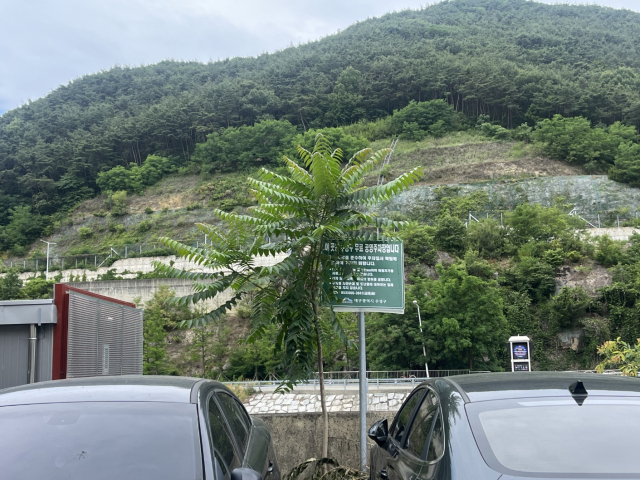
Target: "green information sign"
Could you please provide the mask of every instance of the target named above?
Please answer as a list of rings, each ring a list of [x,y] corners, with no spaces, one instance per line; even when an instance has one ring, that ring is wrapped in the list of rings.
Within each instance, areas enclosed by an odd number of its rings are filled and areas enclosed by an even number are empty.
[[[338,271],[333,271],[331,277],[332,285],[337,297],[334,307],[335,311],[404,313],[404,276],[403,247],[401,242],[389,242],[369,241],[356,243],[350,247],[343,250],[339,262],[352,265],[355,271],[356,281],[351,278],[343,279]],[[331,243],[326,243],[323,248],[327,251],[337,248]]]

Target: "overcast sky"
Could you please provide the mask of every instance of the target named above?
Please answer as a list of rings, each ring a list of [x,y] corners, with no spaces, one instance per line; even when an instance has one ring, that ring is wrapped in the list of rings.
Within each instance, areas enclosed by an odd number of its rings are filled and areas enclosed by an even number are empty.
[[[345,28],[356,21],[398,10],[434,3],[433,0],[104,0],[0,0],[0,113],[18,106],[29,99],[33,100],[78,77],[118,65],[137,65],[154,63],[167,58],[205,61],[237,56],[251,56],[319,38]],[[601,0],[594,3],[640,11],[640,0]],[[548,4],[557,0],[541,0]]]

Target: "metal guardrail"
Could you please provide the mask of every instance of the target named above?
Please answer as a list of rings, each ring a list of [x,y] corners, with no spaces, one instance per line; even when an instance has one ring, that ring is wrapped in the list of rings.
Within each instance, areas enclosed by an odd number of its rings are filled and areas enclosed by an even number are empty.
[[[379,387],[379,386],[404,385],[417,385],[427,379],[424,370],[407,370],[403,371],[367,371],[367,376],[369,385]],[[342,387],[345,389],[350,385],[359,385],[359,371],[339,371],[337,372],[325,372],[325,387]],[[262,387],[278,387],[283,381],[276,379],[266,380],[222,381],[227,385],[234,385],[251,387],[262,392]],[[430,370],[430,378],[438,378],[448,376],[482,373],[490,373],[486,371],[454,370]],[[319,378],[311,378],[298,385],[308,387],[319,388]]]
[[[400,370],[396,371],[367,371],[366,375],[368,379],[391,380],[418,378],[425,377],[425,370]],[[324,372],[324,381],[341,380],[345,379],[350,380],[359,380],[359,371],[353,370],[351,371],[332,371]],[[429,370],[430,377],[440,377],[467,374],[472,372],[467,369],[459,369],[457,370]],[[312,378],[317,378],[317,372]]]

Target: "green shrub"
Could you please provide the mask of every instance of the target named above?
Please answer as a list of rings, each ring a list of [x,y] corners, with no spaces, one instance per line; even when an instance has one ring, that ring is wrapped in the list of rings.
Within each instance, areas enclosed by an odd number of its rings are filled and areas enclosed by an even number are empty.
[[[418,123],[414,122],[404,122],[401,129],[400,138],[405,140],[418,141],[422,139],[426,136],[426,132],[421,129]]]
[[[463,252],[465,247],[467,230],[463,222],[458,218],[447,215],[446,216],[440,217],[437,223],[434,234],[434,240],[437,246],[446,252],[459,255]]]
[[[404,244],[404,252],[408,262],[414,261],[430,265],[434,265],[436,260],[437,252],[434,240],[434,228],[424,225],[413,225],[403,230],[401,234]]]
[[[78,230],[78,234],[81,239],[87,239],[92,237],[93,233],[92,229],[89,227],[84,226],[86,227],[79,227]]]
[[[517,127],[511,131],[511,137],[515,140],[522,141],[526,143],[529,143],[531,139],[531,134],[534,129],[525,123]]]
[[[292,143],[292,148],[289,148],[285,153],[290,159],[298,158],[297,149],[298,144],[309,151],[313,150],[315,143],[315,139],[318,133],[322,133],[334,148],[340,148],[343,152],[343,158],[348,159],[359,151],[369,146],[369,140],[362,137],[356,137],[346,134],[342,128],[323,128],[321,129],[310,129],[303,134],[299,134],[294,137]]]
[[[471,222],[467,231],[467,245],[470,250],[477,251],[480,256],[484,258],[499,258],[502,254],[505,243],[505,229],[501,227],[498,221],[491,219],[483,219],[478,222]]]
[[[149,215],[153,213],[153,209],[152,211],[151,207],[146,207],[144,211],[145,214]]]
[[[116,223],[112,222],[109,222],[107,226],[108,231],[113,233],[117,231],[116,228]]]
[[[296,129],[289,121],[271,120],[263,120],[251,126],[230,127],[207,135],[206,142],[196,144],[193,158],[202,165],[202,173],[206,176],[217,171],[224,172],[252,169],[259,166],[279,161],[286,150],[292,148],[292,142],[296,133]],[[302,141],[295,141],[294,144],[305,143]]]
[[[576,263],[580,261],[582,259],[582,255],[580,252],[573,250],[567,254],[567,259],[568,259],[572,262]]]
[[[125,232],[126,231],[126,227],[122,224],[116,224],[115,227],[115,232],[119,234],[121,234]]]
[[[196,203],[188,205],[187,205],[186,209],[187,211],[191,211],[196,210],[201,208],[201,205]]]
[[[122,190],[112,193],[109,197],[111,204],[111,215],[116,217],[119,216],[123,216],[128,213],[127,196],[127,191]]]
[[[615,165],[609,169],[608,175],[610,179],[620,182],[628,184],[633,187],[640,187],[640,145],[629,142],[620,144],[618,152],[615,158]]]
[[[552,266],[537,258],[531,257],[523,257],[520,261],[505,272],[506,283],[511,286],[514,290],[525,293],[538,302],[541,302],[549,298],[555,291],[556,286],[555,275],[555,270]]]
[[[103,218],[107,216],[107,212],[104,211],[104,209],[99,210],[101,211],[95,212],[92,214],[96,217]]]
[[[149,220],[144,220],[137,225],[136,230],[139,233],[144,233],[150,230],[153,226],[153,222]]]
[[[554,314],[554,318],[558,327],[561,328],[574,327],[578,325],[578,320],[585,315],[590,301],[588,294],[580,287],[574,288],[564,287],[559,294],[552,299],[552,307]]]
[[[431,125],[428,129],[428,133],[435,138],[440,138],[444,137],[449,130],[446,125],[444,120],[439,120]]]
[[[564,255],[562,249],[549,249],[542,254],[542,258],[545,262],[554,267],[558,267],[563,264],[564,260]]]
[[[605,129],[599,126],[592,128],[591,123],[588,119],[581,117],[566,118],[560,115],[556,115],[551,119],[546,119],[538,123],[530,137],[540,146],[543,153],[553,158],[583,165],[589,172],[607,171],[614,162],[619,152],[619,147],[622,143],[634,140],[636,136],[635,127],[629,127],[617,122]],[[616,170],[613,176],[621,175],[625,168],[621,167],[621,170]]]
[[[169,159],[155,155],[149,155],[142,164],[142,166],[134,165],[128,170],[122,166],[117,166],[109,170],[105,171],[99,173],[96,181],[102,192],[125,191],[132,193],[141,193],[146,186],[154,185],[167,173],[172,171],[173,167]]]
[[[434,132],[443,135],[447,132],[455,130],[459,128],[459,117],[452,106],[443,100],[436,100],[421,102],[416,102],[412,100],[407,106],[399,110],[394,111],[391,122],[396,133],[405,133],[405,125],[410,125],[415,124],[419,131],[427,132],[434,125],[439,124],[434,128]]]
[[[624,262],[625,258],[625,253],[623,249],[624,242],[620,241],[616,241],[605,235],[600,237],[596,241],[596,246],[595,259],[604,266],[610,267],[618,264]]]

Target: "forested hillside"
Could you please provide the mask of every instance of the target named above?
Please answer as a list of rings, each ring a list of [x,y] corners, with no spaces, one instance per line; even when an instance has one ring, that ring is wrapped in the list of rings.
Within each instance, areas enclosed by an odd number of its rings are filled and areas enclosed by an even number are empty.
[[[319,41],[254,58],[239,58],[205,64],[168,61],[140,68],[117,68],[80,78],[42,98],[0,116],[0,250],[23,246],[49,231],[65,210],[98,193],[97,175],[114,167],[140,167],[141,188],[167,172],[206,160],[192,157],[198,142],[204,142],[212,132],[223,138],[228,127],[239,127],[270,119],[288,121],[296,134],[312,128],[347,125],[384,118],[414,101],[444,100],[458,115],[445,120],[460,129],[474,125],[481,114],[484,122],[508,128],[527,122],[531,126],[556,114],[584,117],[594,125],[609,125],[617,121],[640,127],[640,14],[594,6],[550,6],[522,0],[451,0],[416,11],[405,11],[367,20]],[[166,159],[145,167],[145,159],[152,153]],[[250,168],[260,156],[232,167],[236,169]],[[413,121],[409,118],[405,130],[411,131]],[[638,152],[634,150],[627,156],[633,160]],[[441,134],[436,127],[429,134]]]

